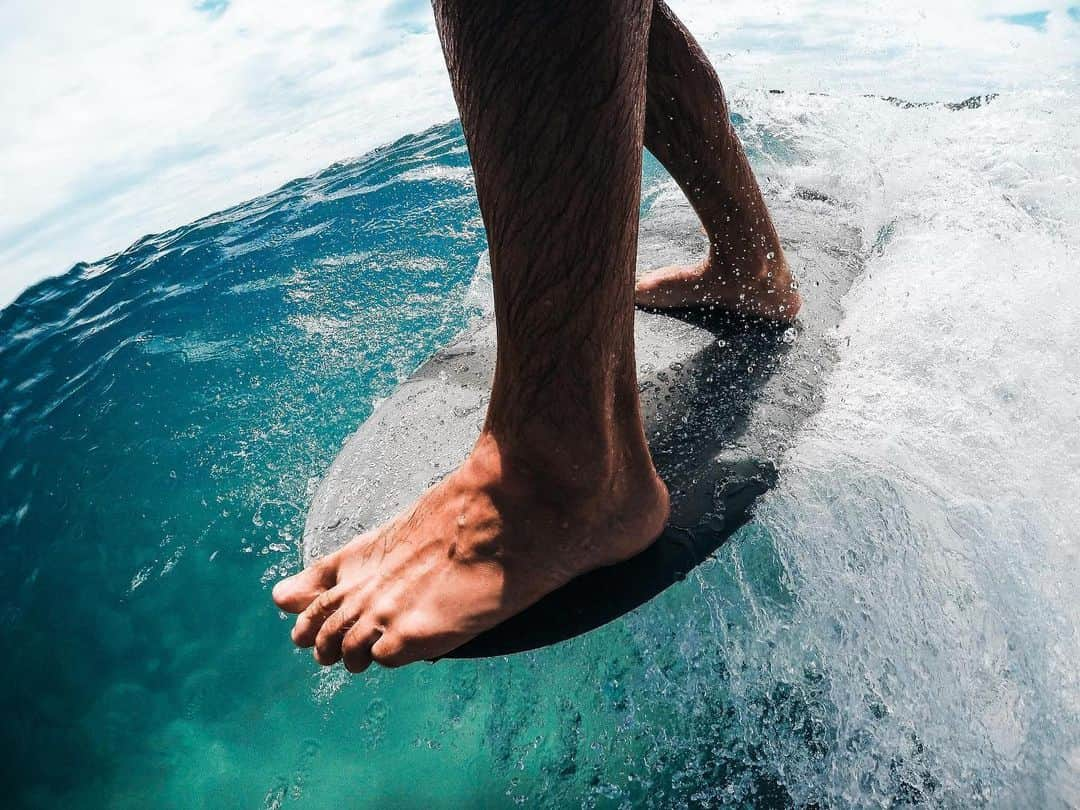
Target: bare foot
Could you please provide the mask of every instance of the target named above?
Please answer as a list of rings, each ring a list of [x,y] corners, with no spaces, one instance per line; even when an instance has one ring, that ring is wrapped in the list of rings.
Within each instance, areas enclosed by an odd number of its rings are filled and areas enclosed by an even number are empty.
[[[794,321],[802,302],[792,275],[782,254],[771,254],[759,266],[745,269],[735,268],[711,255],[697,265],[665,267],[648,273],[636,282],[635,303],[640,306],[660,309],[711,306],[736,313],[785,322]]]
[[[446,654],[483,631],[516,614],[581,573],[626,559],[647,548],[662,531],[668,512],[667,490],[651,468],[629,470],[615,480],[597,482],[587,492],[558,486],[549,476],[540,476],[509,461],[490,434],[483,435],[463,465],[425,493],[410,510],[378,528],[355,538],[348,545],[274,587],[273,599],[282,610],[300,614],[291,636],[298,647],[314,647],[315,660],[326,666],[342,660],[349,671],[361,672],[373,661],[393,667]]]

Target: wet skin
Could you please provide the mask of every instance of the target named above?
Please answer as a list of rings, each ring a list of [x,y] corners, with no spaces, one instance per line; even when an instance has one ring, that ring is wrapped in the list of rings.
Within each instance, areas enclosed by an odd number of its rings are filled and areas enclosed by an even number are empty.
[[[498,331],[496,371],[485,425],[469,458],[403,513],[273,588],[278,607],[298,615],[291,637],[326,666],[340,661],[355,673],[375,662],[390,667],[443,655],[586,571],[630,558],[648,546],[662,530],[668,514],[667,491],[653,468],[638,406],[633,339],[633,306],[712,306],[784,320],[794,319],[800,301],[763,199],[731,124],[718,79],[698,45],[664,4],[638,0],[521,4],[495,0],[435,0],[435,16],[471,157],[490,250]],[[710,240],[708,259],[697,267],[661,269],[634,283],[642,147],[652,151],[686,192]]]

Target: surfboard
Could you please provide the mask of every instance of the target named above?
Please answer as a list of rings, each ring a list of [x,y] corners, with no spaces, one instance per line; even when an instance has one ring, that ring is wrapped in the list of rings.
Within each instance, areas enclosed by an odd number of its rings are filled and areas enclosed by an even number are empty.
[[[777,483],[780,463],[799,430],[820,404],[824,376],[837,355],[831,335],[841,318],[840,300],[863,266],[863,246],[843,204],[810,189],[797,189],[771,195],[770,205],[805,302],[796,325],[788,326],[701,310],[635,313],[635,337],[638,380],[644,421],[654,461],[671,494],[672,515],[663,533],[648,549],[630,560],[585,574],[447,656],[476,657],[516,653],[555,643],[592,630],[634,609],[682,579],[752,518],[754,502]],[[454,342],[427,360],[349,437],[313,495],[303,535],[305,565],[331,552],[405,508],[465,459],[484,421],[495,360],[495,326],[489,311]],[[655,201],[640,225],[638,272],[669,264],[695,262],[704,254],[705,242],[694,214],[682,199],[668,193]]]

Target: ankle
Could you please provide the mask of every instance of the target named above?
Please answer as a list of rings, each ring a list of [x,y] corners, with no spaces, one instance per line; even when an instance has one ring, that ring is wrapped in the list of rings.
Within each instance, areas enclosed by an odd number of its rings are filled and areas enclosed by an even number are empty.
[[[483,466],[485,478],[494,482],[508,495],[540,496],[552,502],[552,506],[570,513],[593,510],[599,502],[621,501],[626,495],[651,489],[658,480],[639,422],[636,432],[641,438],[612,436],[602,438],[557,434],[537,435],[537,431],[519,432],[509,438],[498,436],[487,429],[482,433],[470,457],[470,463]]]
[[[734,278],[747,282],[764,284],[770,281],[784,282],[790,278],[790,270],[781,246],[741,244],[732,250],[731,244],[710,239],[710,247],[704,263],[706,274],[719,280],[729,281]]]

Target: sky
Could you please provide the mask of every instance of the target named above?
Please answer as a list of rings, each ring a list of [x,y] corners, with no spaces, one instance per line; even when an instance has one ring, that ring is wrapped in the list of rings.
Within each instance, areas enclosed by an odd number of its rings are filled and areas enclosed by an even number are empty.
[[[49,0],[0,0],[0,265],[0,308],[36,281],[123,249],[145,234],[167,230],[271,190],[291,180],[456,115],[428,0],[305,0],[304,4],[251,0]],[[836,93],[877,93],[921,100],[952,99],[993,91],[1017,92],[1054,85],[1080,70],[1080,5],[1023,0],[914,0],[902,3],[873,0],[669,0],[704,45],[729,88],[809,90]]]

